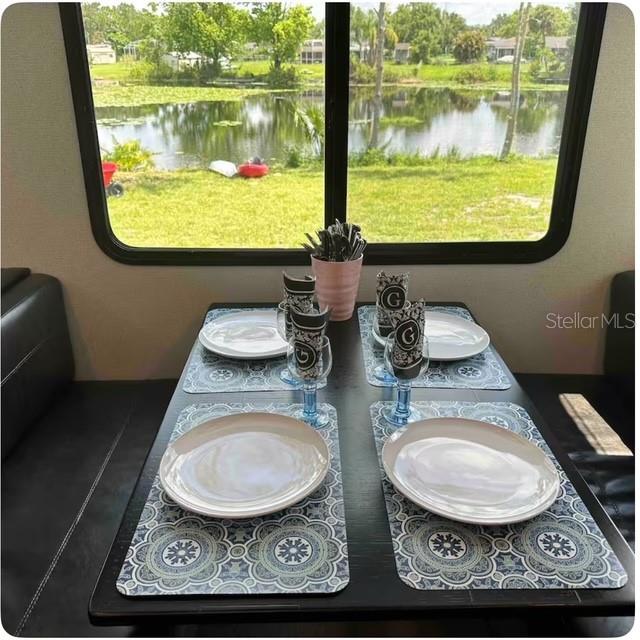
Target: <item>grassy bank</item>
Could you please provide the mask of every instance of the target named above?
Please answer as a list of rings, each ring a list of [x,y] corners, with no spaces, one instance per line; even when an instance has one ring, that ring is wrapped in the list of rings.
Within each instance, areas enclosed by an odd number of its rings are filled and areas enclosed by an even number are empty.
[[[242,78],[255,77],[265,77],[269,72],[271,64],[269,60],[258,60],[254,61],[243,61],[238,63],[226,74]],[[294,64],[297,73],[303,83],[324,83],[325,71],[324,64]]]
[[[484,157],[457,161],[438,159],[421,166],[371,166],[351,169],[349,185],[349,218],[362,226],[369,241],[456,241],[536,239],[546,233],[557,159],[514,158],[505,163]],[[228,179],[203,170],[155,171],[118,175],[126,190],[124,197],[108,200],[112,227],[117,237],[129,245],[145,247],[297,247],[305,234],[323,224],[323,173],[316,169],[277,170],[261,180]]]
[[[179,86],[152,86],[136,84],[129,79],[130,64],[120,62],[113,65],[94,65],[91,70],[92,79],[98,81],[94,87],[94,99],[97,106],[132,106],[145,104],[180,103],[214,100],[237,100],[252,93],[268,91],[270,89],[230,88]],[[433,65],[398,65],[388,62],[385,67],[385,86],[425,86],[435,88],[498,90],[509,90],[511,82],[511,65],[490,65],[486,63],[471,65],[445,64]],[[269,70],[269,60],[241,62],[225,75],[247,80],[251,78],[257,81],[265,81]],[[303,87],[324,84],[324,64],[297,64],[296,68]],[[532,81],[528,73],[528,65],[524,64],[521,84],[522,90],[533,89],[543,91],[565,91],[569,86],[561,84],[544,84]]]

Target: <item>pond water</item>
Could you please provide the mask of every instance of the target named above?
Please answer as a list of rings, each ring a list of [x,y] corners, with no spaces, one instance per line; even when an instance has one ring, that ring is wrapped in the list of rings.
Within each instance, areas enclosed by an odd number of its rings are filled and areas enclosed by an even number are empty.
[[[295,117],[291,101],[301,106],[313,104],[323,108],[324,98],[322,90],[294,93],[251,96],[239,102],[204,102],[174,105],[148,105],[136,107],[105,107],[96,109],[100,146],[107,151],[117,141],[136,139],[155,153],[155,165],[164,169],[207,166],[210,161],[220,159],[241,162],[258,155],[270,162],[285,160],[287,149],[297,148],[310,153],[311,146]],[[381,114],[381,126],[377,145],[387,153],[399,152],[429,155],[438,152],[442,154],[453,148],[466,157],[499,153],[504,139],[509,104],[508,94],[490,91],[419,88],[385,89]],[[527,155],[549,155],[558,153],[567,92],[545,92],[527,91],[522,94],[514,152]],[[369,144],[374,95],[370,88],[351,90],[349,137],[349,151],[363,151]]]

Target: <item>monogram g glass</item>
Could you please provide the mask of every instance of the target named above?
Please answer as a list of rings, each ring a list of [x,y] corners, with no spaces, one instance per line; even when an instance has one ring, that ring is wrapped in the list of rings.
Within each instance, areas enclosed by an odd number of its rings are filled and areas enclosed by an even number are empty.
[[[377,274],[375,319],[374,324],[374,330],[380,338],[385,339],[393,331],[396,315],[409,304],[407,297],[409,277],[409,273],[389,274],[382,271]],[[387,386],[395,383],[395,377],[383,363],[375,367],[373,373],[376,378]]]
[[[428,345],[424,333],[415,319],[409,318],[398,325],[395,330],[388,336],[385,349],[385,361],[388,369],[394,373],[397,383],[397,397],[395,405],[382,411],[383,415],[387,421],[396,426],[403,426],[411,422],[421,419],[422,415],[410,402],[412,381],[422,375],[428,366]]]
[[[280,302],[277,308],[277,327],[279,335],[288,343],[291,338],[292,331],[291,324],[291,320],[289,316],[289,302],[285,300]],[[288,364],[280,371],[280,379],[287,384],[295,388],[299,388],[300,386],[298,382],[293,378],[289,369]]]
[[[290,338],[287,356],[288,367],[292,377],[303,388],[303,408],[295,414],[297,418],[314,427],[323,427],[330,421],[327,413],[317,408],[317,390],[318,384],[327,378],[332,366],[332,356],[330,343],[328,337],[323,335],[315,337],[311,343],[295,338]]]

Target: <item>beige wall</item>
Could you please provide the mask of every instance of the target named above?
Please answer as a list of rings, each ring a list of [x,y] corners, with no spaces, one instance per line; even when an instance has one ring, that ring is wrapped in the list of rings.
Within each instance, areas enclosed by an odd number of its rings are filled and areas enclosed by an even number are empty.
[[[2,265],[22,265],[57,276],[64,284],[79,379],[144,378],[178,376],[203,312],[211,301],[276,301],[280,288],[280,268],[132,267],[116,263],[99,251],[90,231],[73,110],[57,7],[52,4],[19,4],[6,9],[2,21]],[[598,372],[602,356],[603,332],[599,330],[545,330],[546,313],[600,314],[606,307],[607,286],[613,274],[634,265],[634,23],[630,10],[615,3],[609,9],[571,236],[562,251],[550,260],[535,265],[417,266],[412,268],[412,293],[429,299],[463,300],[470,306],[514,370],[536,372]],[[364,269],[360,299],[373,299],[375,266]]]

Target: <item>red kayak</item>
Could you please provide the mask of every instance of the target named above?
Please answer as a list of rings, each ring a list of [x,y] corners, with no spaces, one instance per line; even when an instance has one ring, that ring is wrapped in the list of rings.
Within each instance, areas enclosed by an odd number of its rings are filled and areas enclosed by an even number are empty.
[[[249,178],[257,178],[262,177],[268,174],[269,170],[268,165],[264,164],[258,164],[246,163],[238,166],[237,170],[239,175]]]

